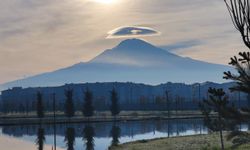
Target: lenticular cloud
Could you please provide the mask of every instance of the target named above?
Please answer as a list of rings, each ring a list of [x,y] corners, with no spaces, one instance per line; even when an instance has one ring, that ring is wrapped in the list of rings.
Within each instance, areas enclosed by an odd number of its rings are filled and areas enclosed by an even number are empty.
[[[133,37],[150,36],[155,36],[160,34],[161,33],[157,31],[152,28],[139,26],[124,26],[126,27],[122,26],[124,27],[119,27],[109,32],[108,33],[107,39],[108,38],[126,38]]]

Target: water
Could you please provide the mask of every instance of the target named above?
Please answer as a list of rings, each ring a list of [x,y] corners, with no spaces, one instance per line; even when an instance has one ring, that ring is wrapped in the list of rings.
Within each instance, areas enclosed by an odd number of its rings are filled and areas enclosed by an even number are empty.
[[[189,135],[206,134],[207,130],[203,125],[203,121],[200,119],[182,119],[178,120],[148,120],[144,121],[122,122],[111,123],[113,122],[92,123],[86,124],[87,123],[73,124],[60,124],[56,125],[56,146],[62,149],[80,150],[85,149],[91,150],[92,147],[95,150],[106,150],[110,145],[115,144],[128,142],[137,140],[158,138],[163,137],[168,137]],[[9,136],[31,142],[38,147],[45,145],[53,145],[54,141],[54,129],[53,125],[22,125],[18,126],[4,126],[0,127],[0,136]]]

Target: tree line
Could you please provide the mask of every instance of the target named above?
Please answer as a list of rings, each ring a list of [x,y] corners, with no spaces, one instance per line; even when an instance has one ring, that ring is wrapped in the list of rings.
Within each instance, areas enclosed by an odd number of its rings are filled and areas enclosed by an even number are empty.
[[[194,110],[198,110],[198,102],[202,99],[195,99],[189,100],[184,97],[177,95],[173,95],[171,90],[167,90],[161,95],[144,96],[142,95],[138,97],[137,96],[137,100],[127,100],[123,102],[119,101],[119,104],[123,103],[119,108],[125,111],[128,110],[140,110],[145,111],[149,110],[164,111],[169,110],[173,111]],[[30,97],[27,96],[27,99],[15,101],[10,99],[0,101],[0,112],[5,113],[15,113],[26,114],[27,116],[33,112],[37,111],[37,107],[38,103],[41,103],[37,99],[42,97],[42,102],[44,112],[53,112],[53,97],[52,99],[53,92],[51,95],[42,93],[42,91],[38,91],[34,94],[30,94]],[[86,93],[88,98],[89,93],[85,91],[83,92],[83,96],[78,97],[78,93],[73,91],[73,89],[66,88],[61,98],[61,94],[54,97],[60,97],[60,100],[56,98],[55,106],[56,104],[56,111],[65,112],[65,114],[68,114],[73,111],[68,109],[74,109],[74,112],[79,111],[83,112],[83,107],[84,97]],[[110,110],[110,106],[113,107],[111,96],[112,92],[114,97],[118,94],[116,89],[111,89],[108,98],[104,97],[94,97],[93,92],[88,88],[92,96],[92,105],[96,111],[103,111]],[[69,111],[68,113],[64,111]],[[119,96],[116,97],[119,99]],[[22,93],[19,94],[22,95]]]
[[[86,117],[90,117],[94,115],[95,109],[93,105],[93,94],[91,90],[87,88],[84,92],[83,102],[82,107],[82,114]],[[76,113],[75,106],[75,105],[73,97],[73,89],[69,89],[71,88],[64,90],[65,99],[64,108],[64,115],[70,119],[71,118],[75,116],[75,111]],[[116,117],[120,112],[119,102],[119,98],[117,92],[115,88],[113,88],[110,92],[110,100],[111,102],[110,109],[112,116]],[[39,90],[36,95],[37,100],[36,101],[36,111],[37,117],[41,118],[45,117],[44,116],[45,109],[44,111],[43,96],[42,94]]]

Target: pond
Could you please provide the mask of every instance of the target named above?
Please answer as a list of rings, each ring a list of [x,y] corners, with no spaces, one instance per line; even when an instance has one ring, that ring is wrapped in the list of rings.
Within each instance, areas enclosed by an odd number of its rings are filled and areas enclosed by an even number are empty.
[[[203,134],[207,134],[207,129],[205,128],[201,119],[178,119],[176,120],[150,120],[138,121],[120,122],[112,123],[114,122],[91,123],[67,124],[47,125],[30,125],[8,126],[4,126],[0,127],[0,137],[7,137],[11,141],[15,139],[31,143],[34,146],[31,149],[35,148],[41,150],[48,146],[50,150],[56,142],[56,148],[59,149],[82,150],[82,149],[91,150],[106,150],[110,145],[115,144],[145,139],[150,139],[162,137],[169,137],[190,135]],[[17,149],[19,150],[22,148],[18,147]],[[54,128],[56,129],[54,134]]]

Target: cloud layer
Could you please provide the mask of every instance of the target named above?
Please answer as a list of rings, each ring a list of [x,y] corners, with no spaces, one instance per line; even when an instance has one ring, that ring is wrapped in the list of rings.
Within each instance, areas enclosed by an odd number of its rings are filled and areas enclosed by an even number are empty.
[[[120,39],[106,39],[107,31],[126,25],[139,25],[143,27],[151,27],[161,32],[161,36],[148,36],[143,38],[153,44],[180,47],[176,53],[180,55],[215,63],[227,64],[229,58],[245,48],[241,41],[240,34],[234,29],[225,5],[222,0],[153,0],[120,0],[113,4],[106,4],[96,3],[87,0],[3,0],[0,3],[0,44],[0,83],[36,74],[50,71],[82,61],[87,61],[99,54],[104,50],[112,47],[122,40]],[[175,45],[179,43],[183,45],[182,41],[200,41],[195,46]]]
[[[122,26],[124,27],[119,27],[113,30],[108,32],[108,34],[107,39],[116,38],[132,38],[136,37],[153,36],[160,35],[160,32],[159,32],[154,29],[149,27],[135,26]]]

